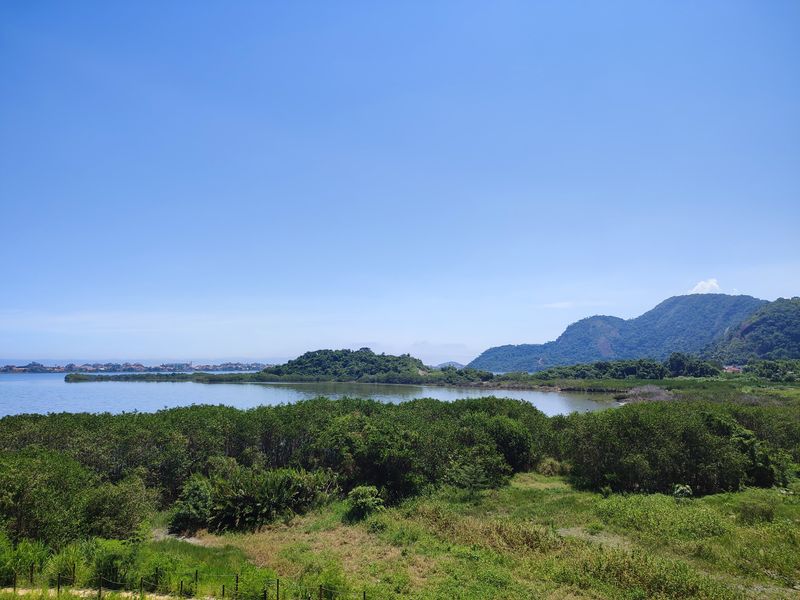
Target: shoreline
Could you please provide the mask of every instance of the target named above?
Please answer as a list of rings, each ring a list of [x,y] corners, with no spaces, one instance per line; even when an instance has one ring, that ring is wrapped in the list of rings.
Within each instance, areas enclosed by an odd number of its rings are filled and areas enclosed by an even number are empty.
[[[265,380],[238,377],[247,373],[218,374],[199,372],[198,373],[150,374],[125,374],[105,375],[69,374],[64,378],[66,383],[117,382],[167,383],[233,384],[260,384],[264,385],[277,384],[339,384],[373,386],[380,385],[428,387],[438,387],[456,389],[475,389],[532,391],[562,393],[571,392],[593,394],[626,394],[631,388],[617,386],[593,385],[580,386],[573,382],[563,385],[552,383],[538,384],[514,381],[485,381],[456,383],[440,382],[414,382],[368,381],[325,379],[295,379]]]

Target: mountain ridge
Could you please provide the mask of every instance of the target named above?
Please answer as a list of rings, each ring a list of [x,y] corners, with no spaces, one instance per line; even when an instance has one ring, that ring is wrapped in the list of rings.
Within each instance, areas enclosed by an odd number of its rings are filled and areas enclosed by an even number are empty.
[[[668,298],[640,316],[628,320],[608,315],[593,315],[570,324],[556,340],[540,344],[505,345],[489,348],[467,365],[472,368],[497,372],[512,371],[539,371],[550,367],[592,362],[600,360],[648,358],[663,360],[673,352],[700,353],[768,302],[751,296],[718,294],[691,294]]]
[[[780,298],[761,307],[735,327],[727,332],[714,344],[703,353],[706,357],[730,364],[742,364],[753,359],[779,360],[784,359],[800,359],[800,297]]]

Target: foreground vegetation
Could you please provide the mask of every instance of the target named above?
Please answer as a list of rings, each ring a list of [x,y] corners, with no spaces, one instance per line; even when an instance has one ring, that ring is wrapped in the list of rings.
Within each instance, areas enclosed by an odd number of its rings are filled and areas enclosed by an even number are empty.
[[[159,593],[177,593],[182,579],[186,595],[221,597],[223,583],[230,594],[237,572],[240,576],[240,598],[256,600],[266,583],[273,592],[275,577],[280,575],[287,598],[315,597],[320,585],[340,593],[324,597],[358,597],[364,589],[370,598],[468,599],[499,598],[631,598],[796,598],[800,584],[800,484],[780,489],[749,489],[691,499],[658,494],[607,495],[575,489],[565,477],[520,472],[501,488],[473,493],[447,485],[381,510],[374,510],[354,521],[348,517],[350,502],[334,501],[294,519],[276,522],[257,531],[215,535],[201,532],[191,542],[176,540],[87,543],[66,548],[43,561],[37,571],[37,587],[62,569],[66,579],[72,564],[77,565],[77,587],[95,589],[99,575],[137,590],[140,578],[160,584],[144,589]],[[116,589],[105,582],[105,591]]]
[[[335,503],[288,524],[273,525],[260,532],[202,537],[203,542],[217,547],[234,546],[244,549],[255,563],[276,565],[285,574],[325,570],[356,589],[363,587],[379,598],[681,598],[796,597],[800,562],[798,486],[788,491],[751,489],[684,501],[662,495],[604,495],[574,489],[563,477],[518,473],[506,487],[473,495],[449,487],[406,501],[352,525],[342,518],[347,503]]]
[[[317,589],[368,590],[376,597],[463,598],[503,597],[684,598],[791,597],[798,582],[800,514],[797,477],[800,460],[800,385],[738,378],[670,378],[671,401],[636,403],[600,412],[548,417],[526,402],[492,397],[448,402],[424,399],[393,405],[362,399],[316,399],[289,405],[240,410],[221,406],[193,406],[150,413],[18,415],[0,419],[0,587],[34,569],[41,585],[60,577],[90,589],[103,578],[108,588],[126,589],[146,580],[152,591],[174,591],[180,583],[186,594],[219,595],[224,578],[241,575],[242,595],[262,593],[265,580],[279,575],[295,582],[300,597]],[[201,536],[202,548],[172,539],[154,541],[150,533],[154,525],[164,533]]]

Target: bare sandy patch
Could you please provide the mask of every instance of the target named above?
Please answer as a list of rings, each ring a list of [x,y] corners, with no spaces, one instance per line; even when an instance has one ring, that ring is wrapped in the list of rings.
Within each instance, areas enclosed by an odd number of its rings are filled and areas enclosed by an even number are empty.
[[[195,537],[200,544],[218,547],[229,545],[241,548],[255,565],[271,568],[287,577],[297,577],[304,566],[292,560],[290,549],[303,546],[315,554],[335,557],[341,564],[345,574],[376,582],[380,578],[373,575],[376,565],[384,566],[389,570],[405,571],[413,588],[423,587],[435,567],[435,561],[412,553],[404,553],[401,548],[384,542],[360,526],[349,526],[342,524],[323,530],[315,530],[311,526],[313,518],[306,516],[297,518],[286,524],[272,524],[255,533],[217,536],[203,531]]]

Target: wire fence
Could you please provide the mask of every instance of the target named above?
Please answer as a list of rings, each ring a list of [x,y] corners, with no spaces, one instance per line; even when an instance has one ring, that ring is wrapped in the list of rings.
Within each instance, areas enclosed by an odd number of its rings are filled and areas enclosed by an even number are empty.
[[[140,576],[135,580],[94,575],[79,583],[74,575],[36,573],[32,567],[26,574],[14,572],[10,587],[14,594],[26,594],[32,591],[40,591],[45,594],[58,596],[69,592],[85,597],[95,596],[99,600],[108,594],[124,595],[131,598],[162,597],[213,600],[361,600],[373,599],[366,591],[328,585],[318,584],[313,585],[299,579],[276,577],[257,578],[251,574],[217,572],[196,570],[192,573],[179,574],[155,571],[155,580]]]

